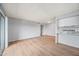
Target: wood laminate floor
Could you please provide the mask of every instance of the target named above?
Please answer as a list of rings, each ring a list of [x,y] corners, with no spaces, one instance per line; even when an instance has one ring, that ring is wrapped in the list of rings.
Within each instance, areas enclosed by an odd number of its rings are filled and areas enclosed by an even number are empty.
[[[77,48],[75,48],[61,44],[55,44],[55,37],[47,36],[42,36],[44,37],[39,37],[25,40],[21,40],[11,43],[10,44],[8,48],[4,50],[3,56],[79,56],[79,49]]]

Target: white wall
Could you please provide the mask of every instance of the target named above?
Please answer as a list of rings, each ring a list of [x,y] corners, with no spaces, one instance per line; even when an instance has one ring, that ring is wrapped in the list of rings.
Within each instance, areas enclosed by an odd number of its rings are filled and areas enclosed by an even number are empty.
[[[53,22],[50,24],[44,25],[43,31],[43,35],[46,35],[55,36],[56,34],[55,28],[56,30],[55,26],[56,24],[57,23]]]
[[[8,25],[9,29],[8,28],[9,32],[8,30],[9,34],[8,37],[9,35],[9,42],[12,41],[14,41],[20,39],[25,39],[35,37],[40,36],[40,25],[35,23],[26,21],[24,20],[20,20],[9,18],[9,25],[8,23],[9,27]]]

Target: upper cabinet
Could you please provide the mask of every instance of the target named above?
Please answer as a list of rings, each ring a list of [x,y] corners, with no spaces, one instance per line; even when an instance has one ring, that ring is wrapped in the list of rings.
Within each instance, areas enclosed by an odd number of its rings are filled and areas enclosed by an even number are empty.
[[[70,26],[78,26],[79,24],[79,16],[72,16],[74,17],[69,17],[61,19],[60,19],[58,23],[59,23],[59,27]]]

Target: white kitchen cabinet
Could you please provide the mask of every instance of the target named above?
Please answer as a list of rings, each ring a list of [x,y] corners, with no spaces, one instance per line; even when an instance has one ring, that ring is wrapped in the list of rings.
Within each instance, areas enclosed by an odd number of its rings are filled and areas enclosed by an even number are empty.
[[[60,20],[59,21],[59,27],[70,26],[74,26],[79,25],[79,16],[75,16],[73,17],[64,18]]]
[[[74,17],[69,17],[58,20],[58,30],[57,28],[58,32],[58,37],[57,35],[58,39],[58,43],[60,43],[74,47],[79,48],[79,16],[72,16]]]

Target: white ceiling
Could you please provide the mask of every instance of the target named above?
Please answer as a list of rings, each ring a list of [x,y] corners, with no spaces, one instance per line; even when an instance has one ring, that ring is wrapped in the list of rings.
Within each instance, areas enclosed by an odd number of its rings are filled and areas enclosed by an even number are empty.
[[[55,16],[56,17],[57,17],[70,12],[74,11],[79,10],[79,4],[75,3],[77,4],[69,3],[62,3],[64,4],[60,3],[17,3],[19,4],[15,3],[12,3],[8,4],[2,4],[3,7],[5,11],[7,16],[10,17],[19,19],[28,20],[29,20],[42,23],[47,23],[53,20]]]

